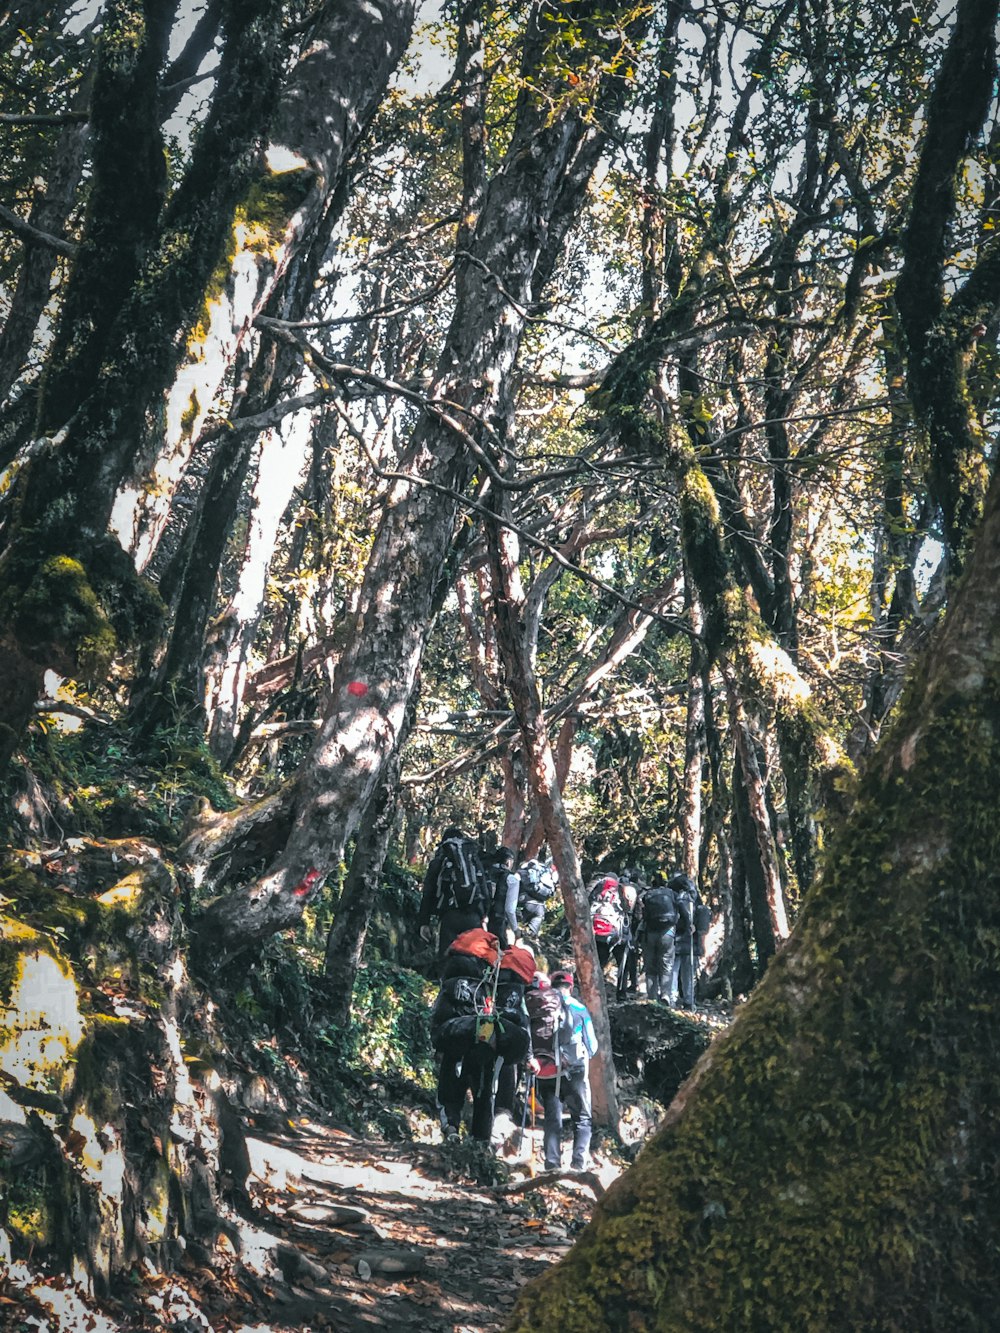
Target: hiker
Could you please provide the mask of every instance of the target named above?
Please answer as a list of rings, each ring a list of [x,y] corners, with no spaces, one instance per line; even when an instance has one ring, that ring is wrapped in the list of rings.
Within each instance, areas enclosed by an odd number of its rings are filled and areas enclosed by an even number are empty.
[[[536,1077],[536,1088],[544,1110],[543,1134],[544,1162],[546,1170],[555,1170],[561,1167],[563,1115],[564,1105],[570,1114],[573,1137],[571,1164],[573,1169],[582,1170],[586,1167],[591,1134],[591,1094],[589,1078],[589,1060],[597,1052],[597,1042],[591,1017],[585,1006],[571,995],[574,979],[569,971],[557,970],[549,978],[538,972],[525,998],[531,1025],[532,1055],[527,1065]]]
[[[669,878],[667,887],[673,892],[677,909],[677,918],[674,937],[674,960],[670,991],[670,1001],[682,1008],[694,1009],[695,949],[695,918],[698,899],[697,889],[690,877],[681,873],[675,873]]]
[[[678,918],[677,900],[665,874],[658,872],[652,876],[652,884],[640,901],[640,911],[646,988],[646,997],[665,1004],[670,1002],[672,990],[675,953],[675,934]]]
[[[500,846],[495,851],[487,868],[493,883],[493,896],[487,928],[507,947],[513,945],[519,934],[517,916],[521,885],[520,876],[513,870],[514,854],[510,848]]]
[[[459,934],[448,946],[443,963],[441,986],[430,1017],[431,1040],[440,1057],[437,1097],[443,1132],[450,1138],[458,1135],[467,1094],[471,1091],[473,1099],[472,1136],[488,1143],[492,1133],[495,1051],[489,1040],[493,1033],[489,1024],[496,988],[500,953],[497,938],[479,926]]]
[[[524,923],[526,935],[537,941],[546,912],[545,902],[555,894],[556,885],[551,869],[539,860],[532,858],[522,864],[518,870],[520,883],[519,900],[520,919]]]
[[[630,994],[636,994],[638,989],[639,926],[641,895],[644,887],[639,872],[635,870],[623,870],[620,885],[623,905],[628,909],[623,921],[619,943],[613,951],[617,966],[616,996],[620,1001]]]
[[[452,941],[464,931],[485,925],[492,897],[477,842],[455,826],[448,826],[425,874],[418,919],[420,936],[427,943],[433,943],[432,917],[439,917],[438,956],[442,961]]]
[[[448,948],[443,965],[441,986],[431,1016],[431,1041],[441,1057],[437,1093],[442,1128],[448,1138],[458,1135],[467,1094],[473,1098],[472,1136],[485,1144],[491,1141],[497,1080],[504,1064],[515,1068],[530,1052],[530,1033],[523,995],[534,970],[534,956],[527,950],[515,947],[501,952],[496,937],[479,926],[459,935]]]
[[[608,874],[601,878],[589,893],[592,924],[598,957],[602,971],[606,969],[613,953],[621,943],[625,923],[630,913],[618,876],[614,874]]]
[[[529,944],[522,942],[506,949],[500,958],[498,983],[494,1007],[496,1022],[494,1038],[497,1055],[503,1058],[496,1078],[494,1142],[504,1139],[514,1128],[515,1095],[522,1068],[531,1054],[530,1024],[525,1002],[526,993],[535,973],[535,958]]]

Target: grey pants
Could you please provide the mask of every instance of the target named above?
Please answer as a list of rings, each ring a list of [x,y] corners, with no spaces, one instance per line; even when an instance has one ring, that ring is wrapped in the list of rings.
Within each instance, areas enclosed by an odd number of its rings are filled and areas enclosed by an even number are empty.
[[[583,1169],[586,1165],[592,1130],[591,1091],[587,1069],[583,1066],[576,1069],[563,1072],[559,1080],[559,1097],[555,1096],[557,1079],[537,1079],[536,1085],[543,1104],[544,1114],[543,1144],[546,1169],[558,1169],[561,1164],[562,1121],[564,1108],[569,1111],[573,1132],[572,1167]]]
[[[671,995],[675,956],[673,927],[663,930],[654,930],[646,927],[644,951],[646,983],[646,993],[649,998],[669,1000]]]

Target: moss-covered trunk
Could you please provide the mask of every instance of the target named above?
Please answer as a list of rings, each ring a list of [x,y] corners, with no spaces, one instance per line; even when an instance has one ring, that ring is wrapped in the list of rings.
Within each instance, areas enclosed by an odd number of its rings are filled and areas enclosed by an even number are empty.
[[[1000,487],[993,485],[982,532],[934,652],[915,679],[892,732],[864,778],[852,815],[832,841],[826,868],[788,943],[726,1037],[710,1050],[673,1104],[661,1131],[599,1206],[593,1222],[565,1262],[527,1289],[509,1328],[526,1333],[543,1321],[566,1330],[761,1330],[986,1329],[995,1324],[1000,1246],[1000,1036],[995,1019],[1000,997],[1000,827],[995,808],[1000,779]]]
[[[73,855],[65,856],[56,888],[45,882],[44,872],[14,871],[0,881],[3,900],[14,915],[0,916],[0,1158],[1,1219],[16,1254],[48,1258],[86,1278],[98,1292],[106,1291],[128,1267],[145,1260],[165,1270],[196,1242],[210,1248],[219,1234],[233,1226],[224,1195],[228,1187],[241,1191],[247,1172],[243,1134],[209,1062],[186,1047],[181,1020],[199,1002],[186,981],[174,879],[152,848],[133,840],[81,848],[75,869]]]
[[[131,563],[107,529],[118,486],[133,461],[145,424],[175,372],[181,336],[192,326],[229,232],[234,210],[256,170],[259,142],[276,98],[281,34],[281,8],[264,0],[227,8],[227,38],[220,57],[219,94],[197,138],[185,177],[165,206],[163,144],[157,117],[157,78],[169,36],[168,6],[151,6],[148,25],[138,5],[119,0],[106,23],[92,104],[94,171],[85,231],[72,272],[40,393],[37,429],[45,437],[21,469],[0,543],[0,613],[16,646],[16,656],[0,655],[0,698],[13,692],[7,681],[15,672],[35,691],[47,667],[85,680],[98,676],[123,639],[135,639],[150,628],[152,598],[137,582]],[[29,717],[26,711],[5,716],[10,745],[0,743],[0,768],[5,764]]]

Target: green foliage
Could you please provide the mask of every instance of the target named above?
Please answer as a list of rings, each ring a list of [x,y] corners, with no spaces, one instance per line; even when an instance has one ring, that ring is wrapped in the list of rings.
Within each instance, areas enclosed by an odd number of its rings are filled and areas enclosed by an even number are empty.
[[[335,1114],[361,1129],[369,1129],[408,1138],[411,1130],[393,1100],[395,1093],[409,1102],[429,1099],[435,1081],[429,1023],[435,987],[413,971],[375,960],[361,966],[356,981],[349,1025],[341,1029],[326,1018],[326,994],[320,955],[280,937],[263,946],[251,970],[235,964],[232,979],[222,977],[229,994],[225,1027],[234,1046],[252,1066],[262,1070],[292,1097],[299,1095],[302,1078],[307,1078],[312,1092]]]
[[[12,1234],[12,1239],[22,1252],[29,1253],[36,1249],[44,1251],[51,1243],[56,1232],[55,1203],[52,1197],[51,1186],[44,1168],[35,1167],[5,1174],[5,1224]]]
[[[234,803],[232,791],[200,734],[184,724],[158,730],[145,742],[121,724],[108,726],[89,725],[68,734],[50,726],[31,732],[24,750],[28,765],[45,790],[50,791],[64,833],[122,837],[136,835],[151,837],[169,846],[175,844],[182,832],[186,816],[197,802],[207,799],[217,809],[230,809]]]
[[[349,1059],[356,1066],[383,1074],[397,1074],[424,1086],[431,1087],[431,1069],[430,1008],[436,988],[416,973],[387,964],[371,961],[359,969],[353,996],[351,1026],[347,1035]]]

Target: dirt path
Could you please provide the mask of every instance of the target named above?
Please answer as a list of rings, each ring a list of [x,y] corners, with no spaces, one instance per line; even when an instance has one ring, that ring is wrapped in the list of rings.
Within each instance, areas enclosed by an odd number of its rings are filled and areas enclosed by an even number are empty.
[[[491,1333],[502,1328],[521,1286],[564,1253],[591,1214],[596,1191],[581,1180],[546,1181],[520,1195],[471,1182],[467,1169],[483,1161],[472,1144],[387,1143],[314,1122],[300,1122],[283,1133],[249,1130],[251,1210],[209,1252],[190,1247],[171,1276],[139,1271],[127,1296],[95,1305],[59,1277],[47,1283],[22,1265],[12,1264],[0,1286],[0,1327],[43,1333],[109,1333],[137,1329],[177,1333],[355,1333],[364,1330],[418,1330],[422,1333]],[[605,1185],[618,1169],[597,1163]],[[512,1181],[527,1178],[527,1169],[515,1168]]]
[[[312,1327],[340,1330],[419,1329],[431,1333],[485,1333],[502,1328],[520,1286],[562,1255],[590,1216],[594,1192],[577,1181],[550,1182],[528,1194],[510,1195],[460,1179],[463,1164],[473,1155],[461,1145],[402,1145],[361,1139],[330,1128],[310,1125],[293,1139],[249,1141],[256,1179],[268,1180],[260,1201],[281,1223],[290,1242],[323,1272],[292,1274],[287,1290],[276,1289],[275,1328],[301,1328],[304,1314]],[[303,1218],[318,1217],[330,1206],[363,1208],[365,1219],[302,1225]],[[291,1323],[278,1313],[287,1299],[300,1303]],[[383,1264],[405,1270],[379,1272]]]

